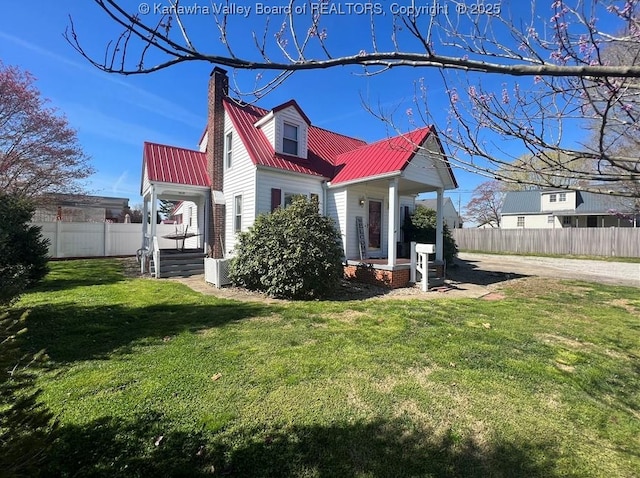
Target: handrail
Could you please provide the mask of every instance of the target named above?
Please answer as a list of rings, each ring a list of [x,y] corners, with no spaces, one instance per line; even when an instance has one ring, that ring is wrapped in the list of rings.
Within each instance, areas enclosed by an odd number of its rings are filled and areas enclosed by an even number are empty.
[[[153,250],[154,270],[155,268],[154,274],[155,278],[159,278],[160,274],[160,250],[158,241],[157,236],[153,236]]]

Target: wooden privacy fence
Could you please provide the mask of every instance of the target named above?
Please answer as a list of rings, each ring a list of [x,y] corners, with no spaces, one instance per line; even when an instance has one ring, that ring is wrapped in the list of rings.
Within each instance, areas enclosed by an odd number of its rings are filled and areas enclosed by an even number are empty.
[[[457,229],[451,230],[459,249],[464,250],[488,252],[575,255],[615,257],[640,257],[640,228],[612,228],[579,228],[545,229]]]

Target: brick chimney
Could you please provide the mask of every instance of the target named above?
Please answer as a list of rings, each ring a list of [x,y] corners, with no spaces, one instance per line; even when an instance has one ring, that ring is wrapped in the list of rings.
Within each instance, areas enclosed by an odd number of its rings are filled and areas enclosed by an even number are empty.
[[[208,91],[208,136],[206,153],[207,157],[207,170],[212,182],[212,217],[209,223],[209,238],[212,258],[222,258],[224,253],[223,244],[225,233],[225,206],[221,204],[215,204],[214,197],[214,191],[223,191],[224,157],[224,132],[225,116],[223,99],[228,96],[228,80],[227,71],[215,66],[210,76]]]

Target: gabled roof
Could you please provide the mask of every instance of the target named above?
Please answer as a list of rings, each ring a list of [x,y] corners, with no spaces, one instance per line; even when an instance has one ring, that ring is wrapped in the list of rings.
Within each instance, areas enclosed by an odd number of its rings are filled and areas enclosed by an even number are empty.
[[[416,205],[421,205],[425,207],[433,210],[437,210],[437,198],[430,198],[426,199],[416,200]],[[451,198],[449,197],[443,197],[443,205],[447,205],[450,204],[454,211],[459,214]]]
[[[309,126],[308,143],[308,154],[306,159],[277,153],[262,130],[255,127],[255,123],[270,112],[254,105],[240,104],[231,100],[224,100],[225,109],[248,152],[251,159],[255,165],[268,167],[306,174],[325,177],[330,180],[334,175],[334,162],[340,154],[353,150],[367,144],[363,141],[313,126]]]
[[[211,181],[207,173],[206,162],[206,154],[201,152],[182,148],[147,142],[144,142],[143,163],[149,181],[163,182],[196,186],[207,187],[211,187]]]
[[[406,134],[379,141],[339,155],[337,159],[337,169],[336,174],[331,182],[337,184],[354,180],[373,177],[404,170],[431,132],[432,127],[425,127]]]
[[[360,181],[400,172],[404,170],[430,135],[434,135],[440,149],[442,149],[433,127],[427,127],[370,144],[362,140],[344,135],[311,125],[308,118],[293,99],[269,111],[252,104],[245,104],[226,97],[223,101],[224,109],[246,149],[252,162],[257,166],[316,176],[329,180],[334,184]],[[208,187],[211,183],[206,172],[206,153],[145,142],[144,161],[151,181],[160,181]],[[294,107],[308,125],[307,146],[307,158],[302,158],[276,152],[262,128],[257,126],[271,115],[288,107]],[[458,187],[449,164],[445,161],[447,173],[456,187]]]
[[[291,107],[295,108],[300,115],[305,121],[308,125],[311,125],[311,122],[307,116],[300,107],[296,101],[292,99],[272,109],[274,113],[280,111],[289,107]]]
[[[576,191],[576,202],[573,208],[556,211],[559,214],[585,215],[592,214],[608,215],[617,212],[625,213],[634,211],[633,199],[621,197],[582,191]],[[513,191],[507,192],[501,212],[502,215],[512,214],[535,214],[542,213],[541,195],[549,193],[568,192],[564,190],[560,191],[536,190],[530,191]],[[548,214],[555,211],[544,211]]]

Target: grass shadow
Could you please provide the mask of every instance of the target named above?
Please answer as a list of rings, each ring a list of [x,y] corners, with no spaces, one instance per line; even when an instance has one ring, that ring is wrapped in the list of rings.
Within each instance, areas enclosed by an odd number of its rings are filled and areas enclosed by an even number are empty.
[[[222,326],[227,323],[241,320],[247,318],[268,315],[278,310],[271,305],[230,301],[221,301],[215,304],[155,305],[143,307],[129,307],[122,305],[80,306],[74,303],[50,304],[31,307],[27,322],[27,332],[21,337],[24,350],[36,351],[44,348],[53,362],[71,362],[81,360],[106,358],[113,352],[127,353],[128,348],[144,339],[156,341],[187,331],[195,331]]]
[[[517,442],[479,443],[472,439],[462,439],[452,433],[437,437],[427,431],[411,428],[400,419],[326,426],[291,426],[283,430],[268,430],[262,427],[234,430],[233,435],[213,434],[203,431],[177,431],[164,421],[161,414],[151,412],[130,422],[109,417],[100,419],[83,426],[69,425],[61,429],[43,475],[60,477],[75,476],[107,477],[168,476],[290,477],[297,476],[331,477],[365,476],[372,477],[487,477],[558,477],[557,462],[560,457],[553,437],[544,442]]]
[[[125,267],[123,261],[119,261],[111,259],[89,259],[85,260],[73,260],[73,267],[52,267],[49,273],[44,280],[30,290],[30,292],[52,292],[73,289],[79,287],[112,284],[126,280],[123,271]],[[58,263],[63,261],[56,261],[53,263]]]

